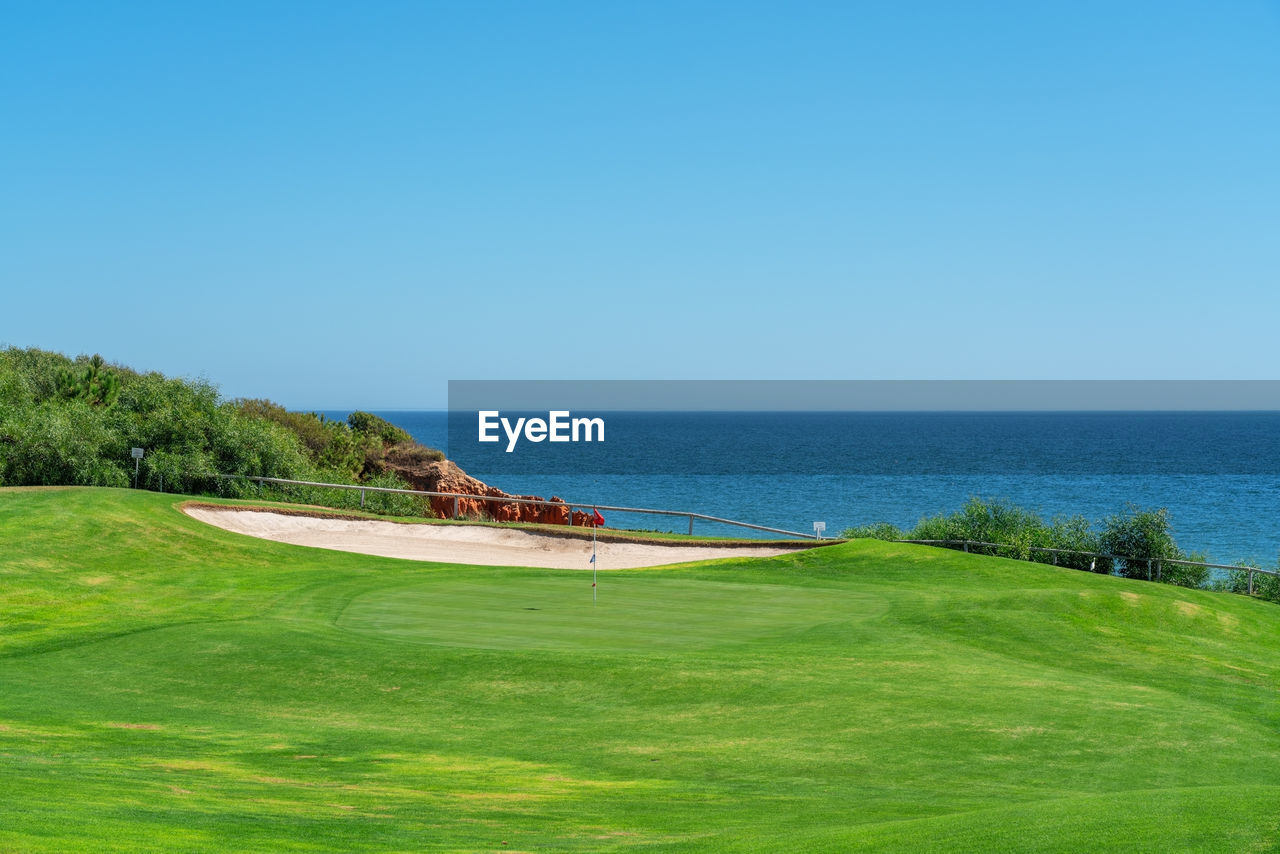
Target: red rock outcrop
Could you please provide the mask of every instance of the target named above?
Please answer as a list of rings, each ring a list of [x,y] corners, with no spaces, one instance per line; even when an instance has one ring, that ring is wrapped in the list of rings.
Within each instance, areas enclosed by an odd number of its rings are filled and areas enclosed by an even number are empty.
[[[503,522],[519,522],[570,525],[570,508],[557,496],[549,498],[550,504],[523,503],[509,499],[544,500],[537,496],[521,496],[511,495],[468,475],[450,460],[443,460],[408,464],[388,459],[387,467],[401,476],[415,489],[480,497],[430,497],[431,512],[438,518],[455,518],[455,507],[457,518],[480,518]],[[591,527],[593,517],[588,512],[573,510],[571,525],[579,527]]]

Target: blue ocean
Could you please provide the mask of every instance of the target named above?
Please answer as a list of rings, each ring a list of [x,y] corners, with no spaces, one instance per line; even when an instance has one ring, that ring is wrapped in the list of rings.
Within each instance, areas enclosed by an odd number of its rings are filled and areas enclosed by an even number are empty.
[[[684,510],[803,532],[822,520],[832,535],[850,526],[882,521],[908,528],[922,516],[955,511],[971,496],[1008,500],[1046,516],[1081,515],[1095,521],[1133,506],[1169,509],[1179,544],[1185,551],[1204,551],[1217,563],[1251,558],[1273,566],[1280,548],[1280,412],[933,413],[671,413],[608,413],[609,440],[600,446],[559,446],[562,457],[531,464],[497,446],[482,448],[461,440],[446,411],[378,412],[425,444],[443,449],[470,474],[511,493],[559,496],[572,502]],[[684,531],[685,520],[634,514],[612,514],[610,526]],[[697,531],[709,534],[751,534],[699,521]],[[474,421],[467,421],[468,436],[474,436]]]

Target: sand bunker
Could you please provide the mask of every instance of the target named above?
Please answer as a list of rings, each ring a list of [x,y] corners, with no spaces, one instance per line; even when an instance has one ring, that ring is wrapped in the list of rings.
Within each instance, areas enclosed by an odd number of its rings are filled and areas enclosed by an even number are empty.
[[[216,509],[206,506],[189,506],[183,510],[194,518],[229,531],[285,543],[388,557],[476,565],[580,569],[590,569],[591,540],[542,534],[523,530],[481,526],[412,524],[370,520],[354,520],[237,509]],[[597,545],[598,565],[601,570],[645,567],[718,558],[775,556],[796,550],[763,545],[706,546],[627,542],[601,542]]]

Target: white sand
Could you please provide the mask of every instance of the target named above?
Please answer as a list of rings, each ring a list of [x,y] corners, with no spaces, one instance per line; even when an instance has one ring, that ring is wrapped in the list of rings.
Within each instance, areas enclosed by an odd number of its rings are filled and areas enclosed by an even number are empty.
[[[545,535],[517,529],[461,525],[408,524],[374,520],[331,519],[254,510],[215,510],[195,505],[184,510],[194,518],[229,531],[280,542],[396,558],[476,565],[590,569],[591,540]],[[777,556],[794,550],[764,546],[740,546],[724,547],[602,542],[597,545],[599,570],[634,568],[719,558]]]

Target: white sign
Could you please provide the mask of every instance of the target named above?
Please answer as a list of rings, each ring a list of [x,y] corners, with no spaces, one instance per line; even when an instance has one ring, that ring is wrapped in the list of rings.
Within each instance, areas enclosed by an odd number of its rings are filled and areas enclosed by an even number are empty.
[[[815,521],[813,524],[814,531],[817,538],[821,539],[826,527],[826,523],[822,521]]]
[[[131,449],[131,454],[132,458],[137,459],[143,458],[144,452],[143,448],[135,447]]]

